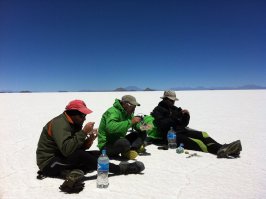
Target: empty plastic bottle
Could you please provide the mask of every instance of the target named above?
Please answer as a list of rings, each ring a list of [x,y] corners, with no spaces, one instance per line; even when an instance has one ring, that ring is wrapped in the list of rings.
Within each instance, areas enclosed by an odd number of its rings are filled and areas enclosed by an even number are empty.
[[[184,152],[184,144],[182,143],[181,142],[178,148],[177,146],[176,153],[178,153],[179,154]]]
[[[173,129],[173,128],[172,126],[168,132],[167,136],[168,142],[168,148],[171,149],[175,149],[177,147],[176,140],[176,133]]]
[[[106,150],[102,150],[102,154],[100,155],[98,159],[97,176],[97,188],[107,188],[109,185],[108,177],[109,169],[109,159],[107,155],[106,154]]]

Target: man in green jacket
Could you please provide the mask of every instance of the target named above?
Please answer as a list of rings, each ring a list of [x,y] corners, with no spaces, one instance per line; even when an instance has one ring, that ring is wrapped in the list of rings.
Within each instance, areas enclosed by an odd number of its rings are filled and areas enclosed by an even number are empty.
[[[86,151],[92,144],[98,134],[97,129],[93,129],[94,122],[89,122],[82,128],[83,124],[86,119],[86,115],[91,113],[92,111],[86,107],[86,104],[81,100],[72,100],[66,107],[63,113],[49,121],[43,128],[38,144],[36,154],[37,164],[40,170],[40,173],[45,176],[60,177],[64,171],[77,169],[85,173],[92,170],[97,170],[97,159],[100,154],[100,151]],[[144,166],[142,162],[137,161],[133,163],[125,163],[118,165],[110,163],[109,168],[109,172],[116,174],[122,174],[139,173],[144,170]]]
[[[108,155],[112,157],[117,156],[121,153],[125,157],[129,159],[134,159],[138,156],[138,152],[143,146],[144,140],[146,137],[146,133],[141,131],[137,130],[137,124],[141,122],[142,118],[134,115],[135,108],[140,105],[136,100],[136,98],[130,95],[124,95],[121,100],[115,99],[113,106],[106,111],[102,116],[99,128],[98,141],[98,146],[100,150],[105,149]],[[131,126],[135,131],[131,132],[132,133],[127,134]]]

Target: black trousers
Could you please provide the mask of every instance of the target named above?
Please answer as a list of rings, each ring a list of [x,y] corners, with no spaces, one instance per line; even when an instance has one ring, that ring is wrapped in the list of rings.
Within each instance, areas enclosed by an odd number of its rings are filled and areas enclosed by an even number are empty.
[[[92,171],[97,170],[97,160],[100,154],[100,151],[92,151],[76,150],[75,152],[70,155],[70,156],[66,157],[59,155],[53,158],[49,163],[42,171],[43,174],[47,176],[56,177],[60,176],[61,172],[64,170],[80,169],[81,170],[85,173],[89,172],[87,171]],[[111,163],[109,165],[109,171],[112,173],[116,174],[120,174],[120,169],[119,165],[118,165]]]
[[[185,148],[190,150],[194,150],[199,151],[208,152],[216,155],[218,150],[223,146],[209,136],[206,132],[204,132],[196,130],[186,127],[186,128],[178,130],[177,129],[176,136],[176,141],[178,146],[181,144],[179,143],[183,143]]]
[[[112,144],[107,144],[102,148],[105,149],[108,156],[112,157],[117,156],[121,153],[124,153],[130,150],[136,150],[140,148],[143,145],[147,135],[145,132],[142,132],[134,131],[125,136],[125,138],[121,138],[117,140]]]
[[[184,149],[199,151],[208,152],[216,155],[218,150],[220,149],[222,145],[209,136],[206,132],[203,132],[186,127],[176,130],[176,142],[178,147],[182,142],[184,145]],[[167,144],[167,135],[164,135],[164,139],[160,140],[156,139],[148,140],[154,144],[158,145],[162,145]]]

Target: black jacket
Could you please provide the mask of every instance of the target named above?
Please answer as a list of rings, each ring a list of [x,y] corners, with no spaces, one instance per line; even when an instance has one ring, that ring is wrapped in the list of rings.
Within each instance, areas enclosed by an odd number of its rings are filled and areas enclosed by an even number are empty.
[[[155,107],[151,114],[155,119],[154,122],[158,129],[158,130],[162,135],[164,140],[166,140],[168,130],[169,130],[171,126],[175,130],[181,129],[187,126],[189,122],[190,117],[189,114],[183,114],[182,112],[182,108],[174,106],[169,107],[167,103],[166,102],[162,100],[158,105],[159,106]]]

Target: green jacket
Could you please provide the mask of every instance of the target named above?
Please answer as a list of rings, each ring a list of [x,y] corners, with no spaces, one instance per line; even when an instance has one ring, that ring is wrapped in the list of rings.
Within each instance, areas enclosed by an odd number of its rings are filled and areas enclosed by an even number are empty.
[[[98,130],[98,148],[101,150],[108,142],[108,144],[112,144],[117,140],[125,137],[130,127],[132,127],[132,123],[131,118],[132,120],[133,115],[127,115],[126,111],[125,111],[120,102],[117,98],[115,101],[112,107],[107,110],[102,116]]]
[[[36,152],[36,156],[37,164],[40,170],[41,170],[49,163],[51,159],[58,155],[67,157],[73,153],[76,149],[81,148],[84,143],[86,138],[86,134],[80,129],[83,127],[77,127],[66,113],[62,113],[50,121],[44,126],[41,134],[39,140]]]

